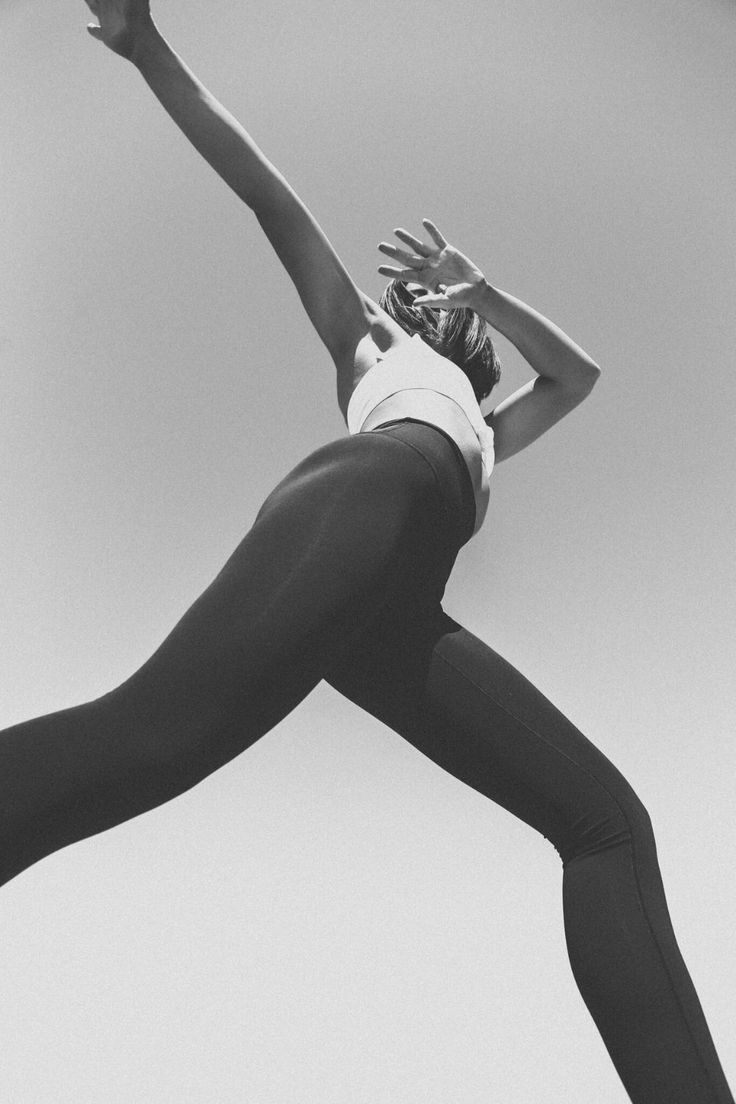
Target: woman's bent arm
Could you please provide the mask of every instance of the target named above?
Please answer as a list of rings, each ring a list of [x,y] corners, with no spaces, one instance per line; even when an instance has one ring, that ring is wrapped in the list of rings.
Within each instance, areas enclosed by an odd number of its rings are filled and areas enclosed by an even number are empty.
[[[432,220],[423,219],[424,226],[433,242],[430,246],[402,228],[395,230],[396,235],[412,252],[384,242],[378,246],[381,251],[404,267],[380,265],[379,272],[401,280],[418,282],[427,292],[415,297],[413,306],[446,309],[465,307],[475,311],[514,344],[539,377],[523,387],[501,403],[484,420],[494,429],[496,460],[503,460],[529,445],[574,408],[589,394],[601,371],[587,354],[560,329],[542,315],[516,298],[491,286],[479,268],[464,254],[449,244]]]
[[[593,360],[563,331],[540,313],[513,296],[492,286],[485,279],[474,295],[473,309],[516,346],[519,351],[535,372],[569,390],[588,393],[600,374],[600,370]]]
[[[497,460],[505,459],[526,447],[578,405],[589,394],[600,375],[600,368],[572,339],[547,318],[517,298],[493,287],[484,279],[474,293],[472,308],[513,343],[538,376],[498,405],[485,419],[494,431]]]

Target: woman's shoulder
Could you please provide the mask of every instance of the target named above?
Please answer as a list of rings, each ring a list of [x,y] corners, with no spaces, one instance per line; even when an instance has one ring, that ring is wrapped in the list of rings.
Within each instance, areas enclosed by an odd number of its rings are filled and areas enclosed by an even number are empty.
[[[350,351],[349,360],[338,373],[338,398],[344,414],[352,395],[357,387],[370,370],[389,355],[410,343],[412,337],[375,302],[365,297],[367,326],[364,334]]]
[[[402,337],[392,342],[384,348],[374,348],[365,362],[355,383],[354,392],[380,386],[380,381],[388,377],[407,379],[420,376],[431,385],[431,368],[442,371],[443,367],[450,363],[440,356],[417,334],[409,334],[402,330]]]

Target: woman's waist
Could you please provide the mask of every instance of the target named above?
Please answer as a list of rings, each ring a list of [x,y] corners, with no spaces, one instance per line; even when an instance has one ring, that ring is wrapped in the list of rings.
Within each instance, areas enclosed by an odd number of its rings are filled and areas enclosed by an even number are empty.
[[[375,427],[365,435],[390,436],[398,439],[422,456],[427,466],[434,474],[434,483],[443,507],[443,518],[442,531],[446,528],[456,553],[459,548],[468,541],[475,531],[476,505],[470,478],[464,459],[456,443],[444,430],[433,424],[413,418],[401,417]],[[441,532],[438,528],[437,537],[439,542]]]
[[[413,389],[396,393],[381,401],[369,414],[361,426],[361,433],[373,430],[386,423],[407,419],[423,422],[436,427],[446,434],[457,447],[469,476],[475,503],[476,522],[474,532],[479,529],[487,509],[489,493],[488,473],[477,434],[461,406],[448,397],[435,391],[420,389]]]

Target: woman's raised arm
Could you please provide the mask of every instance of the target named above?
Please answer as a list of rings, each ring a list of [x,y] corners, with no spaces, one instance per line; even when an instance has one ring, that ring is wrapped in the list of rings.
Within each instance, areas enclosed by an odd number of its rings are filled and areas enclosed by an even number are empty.
[[[237,121],[219,104],[170,47],[156,27],[150,13],[149,0],[85,0],[100,24],[87,26],[91,35],[136,66],[159,101],[197,150],[254,213],[293,282],[312,323],[331,354],[338,371],[338,400],[344,409],[357,379],[375,359],[375,348],[385,349],[406,335],[355,284],[319,225],[288,183]]]

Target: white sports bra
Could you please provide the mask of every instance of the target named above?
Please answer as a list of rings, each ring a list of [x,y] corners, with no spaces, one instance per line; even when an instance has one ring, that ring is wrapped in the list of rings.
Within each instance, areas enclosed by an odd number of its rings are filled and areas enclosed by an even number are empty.
[[[352,434],[369,431],[388,421],[404,418],[421,420],[444,430],[458,446],[470,473],[476,508],[474,534],[478,532],[485,517],[490,493],[489,482],[495,459],[493,431],[485,422],[469,379],[457,365],[435,352],[417,333],[409,341],[394,347],[361,378],[350,399],[347,412],[348,431]]]

